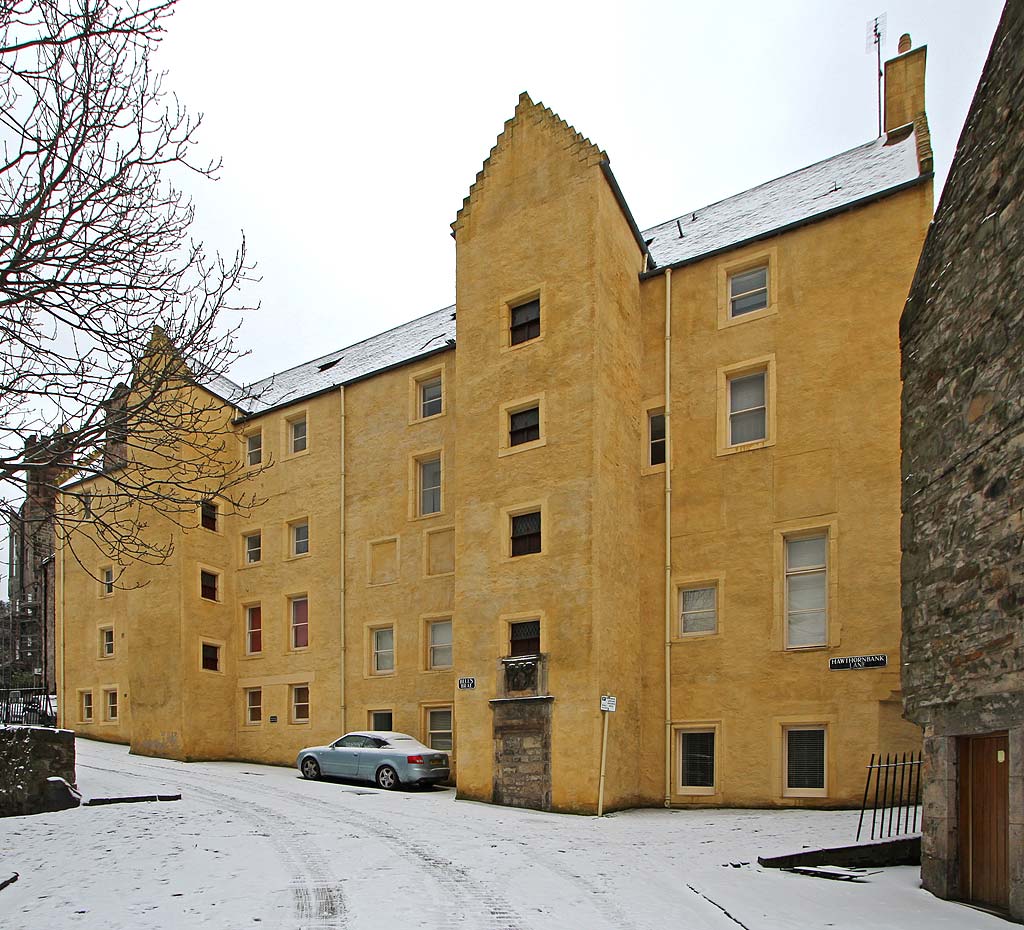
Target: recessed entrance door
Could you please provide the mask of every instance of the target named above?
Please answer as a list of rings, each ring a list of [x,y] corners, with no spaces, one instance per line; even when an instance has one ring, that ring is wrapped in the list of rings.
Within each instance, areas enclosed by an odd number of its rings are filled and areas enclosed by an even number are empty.
[[[960,893],[965,900],[1004,911],[1008,906],[1008,818],[1009,782],[1008,735],[1004,732],[980,736],[961,737],[959,751],[960,793]]]

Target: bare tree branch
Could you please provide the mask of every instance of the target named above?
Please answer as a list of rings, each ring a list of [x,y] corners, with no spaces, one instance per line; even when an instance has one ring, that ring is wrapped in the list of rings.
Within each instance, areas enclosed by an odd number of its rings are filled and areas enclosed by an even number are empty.
[[[223,323],[241,283],[251,278],[243,240],[234,256],[209,255],[191,236],[193,203],[169,181],[168,169],[177,166],[214,179],[221,162],[195,159],[196,137],[203,119],[192,115],[164,86],[165,75],[152,67],[152,57],[178,0],[0,0],[0,487],[0,514],[15,515],[26,492],[36,496],[71,476],[101,478],[102,491],[68,489],[66,508],[55,514],[58,536],[75,558],[81,546],[95,546],[120,566],[134,560],[159,561],[169,556],[169,534],[146,523],[155,515],[179,524],[194,524],[200,499],[215,497],[240,510],[252,506],[229,407],[200,386],[214,384],[238,356],[234,327]]]

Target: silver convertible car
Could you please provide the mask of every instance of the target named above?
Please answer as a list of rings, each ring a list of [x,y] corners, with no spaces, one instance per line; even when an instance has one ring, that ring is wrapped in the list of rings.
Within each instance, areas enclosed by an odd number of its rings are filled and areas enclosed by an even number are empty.
[[[447,780],[450,772],[448,754],[428,748],[409,735],[390,731],[359,731],[346,734],[329,745],[305,748],[299,752],[296,764],[304,778],[311,779],[330,776],[375,782],[380,788],[393,789],[403,784],[433,784]]]

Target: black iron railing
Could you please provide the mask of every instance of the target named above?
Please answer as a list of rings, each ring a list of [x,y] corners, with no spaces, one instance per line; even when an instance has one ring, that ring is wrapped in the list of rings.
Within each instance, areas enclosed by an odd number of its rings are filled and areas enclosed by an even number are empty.
[[[867,776],[857,832],[859,842],[869,804],[871,812],[871,839],[888,838],[917,833],[920,802],[921,752],[901,754],[886,754],[883,762],[881,754],[872,754],[867,770]]]
[[[20,724],[52,727],[56,726],[56,697],[46,693],[46,689],[38,688],[22,688],[18,689],[0,689],[0,724]]]

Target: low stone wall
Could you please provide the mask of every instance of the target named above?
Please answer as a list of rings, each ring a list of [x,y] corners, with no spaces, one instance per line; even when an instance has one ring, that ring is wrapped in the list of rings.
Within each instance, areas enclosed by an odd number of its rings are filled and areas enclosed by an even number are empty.
[[[73,731],[24,726],[0,726],[0,816],[12,816],[38,813],[51,808],[47,787],[47,778],[61,777],[70,784],[75,783],[75,745]]]

